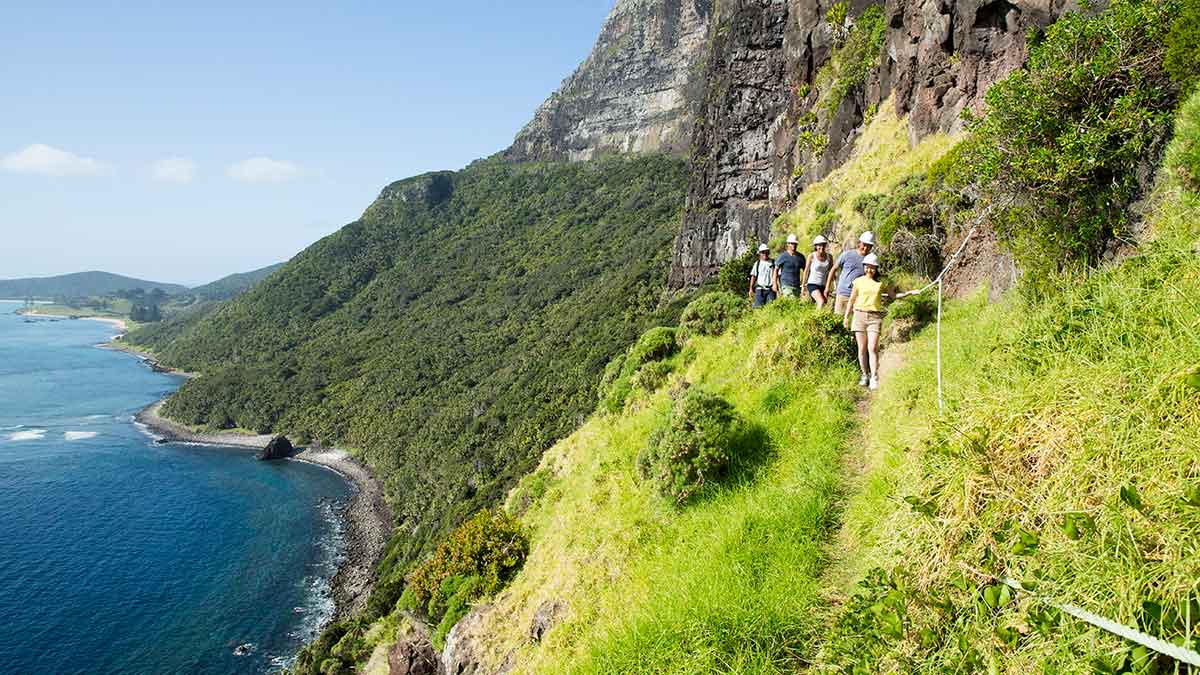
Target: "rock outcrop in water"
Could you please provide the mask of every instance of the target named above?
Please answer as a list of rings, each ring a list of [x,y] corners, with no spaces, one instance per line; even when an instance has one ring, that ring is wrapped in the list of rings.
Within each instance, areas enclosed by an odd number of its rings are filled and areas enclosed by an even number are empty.
[[[512,160],[585,160],[602,154],[656,152],[683,154],[690,143],[691,111],[703,92],[698,65],[705,47],[713,0],[617,0],[589,57],[538,110],[532,120],[520,133],[506,155]]]
[[[284,435],[276,435],[257,455],[258,460],[268,461],[284,459],[294,455],[295,449],[289,440]]]

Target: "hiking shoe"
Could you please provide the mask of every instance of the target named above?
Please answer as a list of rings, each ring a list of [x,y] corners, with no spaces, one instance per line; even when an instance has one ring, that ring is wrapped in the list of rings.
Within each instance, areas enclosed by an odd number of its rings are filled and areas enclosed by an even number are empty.
[[[867,386],[868,384],[868,376],[864,374],[860,376],[859,383],[858,381],[859,386]]]
[[[871,377],[869,381],[869,389],[874,390],[878,389],[878,379],[875,377]]]

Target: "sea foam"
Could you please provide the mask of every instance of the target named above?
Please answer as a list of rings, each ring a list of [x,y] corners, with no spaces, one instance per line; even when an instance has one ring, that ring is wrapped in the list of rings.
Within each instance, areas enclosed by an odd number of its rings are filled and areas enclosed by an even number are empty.
[[[43,439],[48,430],[43,429],[32,429],[25,431],[18,431],[8,435],[8,440],[13,441],[22,441],[39,440]]]
[[[64,439],[68,441],[81,440],[97,437],[98,432],[73,431],[64,432]]]

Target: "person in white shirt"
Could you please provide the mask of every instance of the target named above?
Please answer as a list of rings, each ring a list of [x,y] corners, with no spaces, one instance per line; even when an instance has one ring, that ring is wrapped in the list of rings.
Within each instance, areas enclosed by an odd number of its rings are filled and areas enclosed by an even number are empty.
[[[816,304],[818,309],[824,308],[826,301],[826,285],[833,257],[827,252],[828,240],[822,235],[818,235],[813,242],[814,252],[809,256],[807,265],[808,275],[805,290]]]
[[[770,249],[765,243],[758,246],[758,257],[751,269],[749,295],[753,300],[753,307],[760,307],[776,299],[778,292],[774,261],[770,257]]]

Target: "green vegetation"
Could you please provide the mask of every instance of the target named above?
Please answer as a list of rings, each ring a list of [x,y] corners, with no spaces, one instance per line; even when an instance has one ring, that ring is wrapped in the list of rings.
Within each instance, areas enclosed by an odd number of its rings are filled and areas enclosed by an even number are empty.
[[[227,300],[241,294],[272,274],[285,264],[279,263],[248,272],[232,274],[207,284],[190,289],[187,294],[201,301],[218,301]]]
[[[948,303],[942,329],[945,408],[939,412],[934,331],[926,330],[904,346],[864,422],[861,447],[854,446],[852,350],[830,315],[786,299],[741,317],[718,336],[691,335],[682,353],[667,358],[676,368],[669,391],[634,392],[619,414],[595,416],[543,456],[538,497],[516,492],[532,542],[528,561],[487,617],[488,654],[514,657],[519,672],[837,672],[870,673],[1187,672],[1168,660],[1061,614],[998,582],[1001,577],[1179,643],[1199,647],[1200,473],[1200,303],[1200,202],[1181,164],[1200,111],[1200,96],[1185,107],[1157,189],[1147,207],[1149,237],[1135,256],[1101,270],[1077,268],[1047,273],[1047,292],[988,305],[984,288],[972,299]],[[736,458],[737,442],[703,440],[734,426],[738,417],[766,434],[761,463],[735,480],[703,481],[704,494],[681,508],[659,494],[665,484],[672,498],[701,483],[687,460]],[[533,612],[549,597],[571,610],[537,645],[525,638]],[[892,305],[890,319],[925,322],[935,309],[927,297]],[[685,410],[684,382],[696,396],[698,412]],[[946,176],[947,166],[929,162],[926,175]],[[682,419],[711,420],[704,429],[687,428]],[[663,466],[670,456],[682,460],[674,470]]]
[[[1175,0],[1116,0],[1096,16],[1069,12],[1047,29],[1045,38],[1031,48],[1028,66],[991,88],[987,93],[988,115],[971,123],[972,135],[964,164],[988,201],[1007,206],[996,218],[1009,242],[1035,277],[1061,268],[1071,260],[1096,261],[1111,238],[1128,239],[1132,203],[1143,194],[1145,186],[1139,183],[1139,168],[1155,166],[1178,99],[1178,88],[1164,68],[1165,42],[1180,4]]]
[[[877,67],[886,36],[887,25],[882,6],[871,5],[859,16],[855,18],[843,44],[835,50],[829,61],[814,78],[814,83],[821,93],[816,108],[822,110],[827,120],[833,116],[847,95],[864,85],[871,72]],[[830,15],[839,9],[837,4],[830,9]],[[845,5],[843,1],[841,11],[844,22]]]
[[[683,505],[725,474],[736,456],[744,454],[758,454],[759,449],[742,440],[744,425],[730,404],[719,396],[696,389],[689,389],[677,401],[665,419],[649,438],[647,445],[638,458],[639,472],[643,479],[655,481],[660,492],[678,505]]]
[[[509,582],[526,558],[529,544],[519,522],[505,512],[484,509],[454,530],[437,548],[432,557],[415,568],[408,578],[408,584],[401,599],[401,605],[424,612],[437,627],[433,637],[435,646],[440,650],[445,636],[457,621],[469,611],[471,604],[479,599],[492,596]]]
[[[748,303],[741,293],[719,292],[704,293],[687,305],[680,316],[679,327],[679,340],[684,343],[693,335],[706,335],[713,336],[721,334],[748,309]]]
[[[615,413],[621,411],[634,388],[639,386],[651,391],[661,384],[671,367],[660,362],[675,353],[678,348],[677,328],[656,327],[647,331],[626,352],[615,357],[606,367],[600,383],[602,409]]]
[[[1184,105],[1178,117],[1174,139],[1167,152],[1166,163],[1173,177],[1178,180],[1182,187],[1193,192],[1200,192],[1200,97],[1193,95]]]
[[[922,336],[907,353],[912,365],[893,379],[872,414],[864,462],[873,468],[847,507],[845,559],[873,569],[840,613],[822,661],[856,672],[936,673],[973,663],[972,670],[1000,672],[1071,672],[1079,666],[1095,672],[1178,672],[1172,663],[996,585],[999,575],[1014,578],[1043,595],[1081,606],[1179,644],[1200,644],[1188,607],[1196,602],[1197,553],[1200,512],[1194,505],[1200,449],[1194,431],[1200,423],[1200,391],[1188,382],[1200,359],[1196,330],[1200,309],[1192,299],[1200,279],[1200,262],[1191,250],[1200,235],[1200,198],[1170,189],[1164,191],[1154,223],[1158,235],[1139,257],[1083,278],[1059,278],[1059,292],[1031,309],[1015,299],[991,308],[981,299],[950,308],[943,325],[947,415],[937,416],[932,336]]]
[[[1181,0],[1179,14],[1176,18],[1166,39],[1166,49],[1165,66],[1172,79],[1185,90],[1191,90],[1200,80],[1200,0]]]
[[[596,407],[596,384],[605,365],[651,325],[673,322],[680,306],[658,307],[687,175],[682,162],[671,158],[647,157],[579,163],[514,165],[495,160],[479,161],[461,172],[431,174],[389,185],[360,220],[315,244],[251,290],[177,331],[136,331],[128,340],[152,349],[165,363],[204,375],[186,383],[164,408],[167,415],[184,423],[280,432],[355,449],[383,478],[403,532],[383,570],[377,605],[386,612],[403,586],[402,573],[466,516],[492,504],[534,466],[541,453]]]
[[[526,564],[486,617],[484,633],[496,642],[483,647],[499,660],[512,649],[521,672],[628,673],[794,672],[811,656],[821,629],[817,611],[822,601],[818,579],[830,561],[825,545],[835,532],[841,469],[839,460],[850,432],[856,392],[848,348],[837,361],[790,360],[796,336],[816,342],[816,325],[823,326],[810,303],[784,299],[746,315],[720,336],[693,335],[687,348],[695,355],[676,375],[691,385],[678,401],[669,390],[636,393],[637,403],[618,415],[597,415],[546,453],[539,469],[552,486],[528,506],[522,519],[530,533],[531,549]],[[736,417],[748,431],[713,446],[727,450],[731,463],[723,481],[707,482],[702,493],[680,508],[660,494],[659,483],[639,478],[638,459],[664,422],[681,437],[690,435],[688,422],[704,421],[702,434],[726,435]],[[527,631],[537,607],[551,597],[571,609],[538,645],[530,644]]]
[[[120,291],[137,289],[147,293],[157,290],[165,294],[173,294],[187,292],[187,288],[181,285],[149,281],[103,272],[92,271],[50,277],[4,280],[0,280],[0,298],[22,300],[28,298],[38,299],[79,298],[116,295]]]

